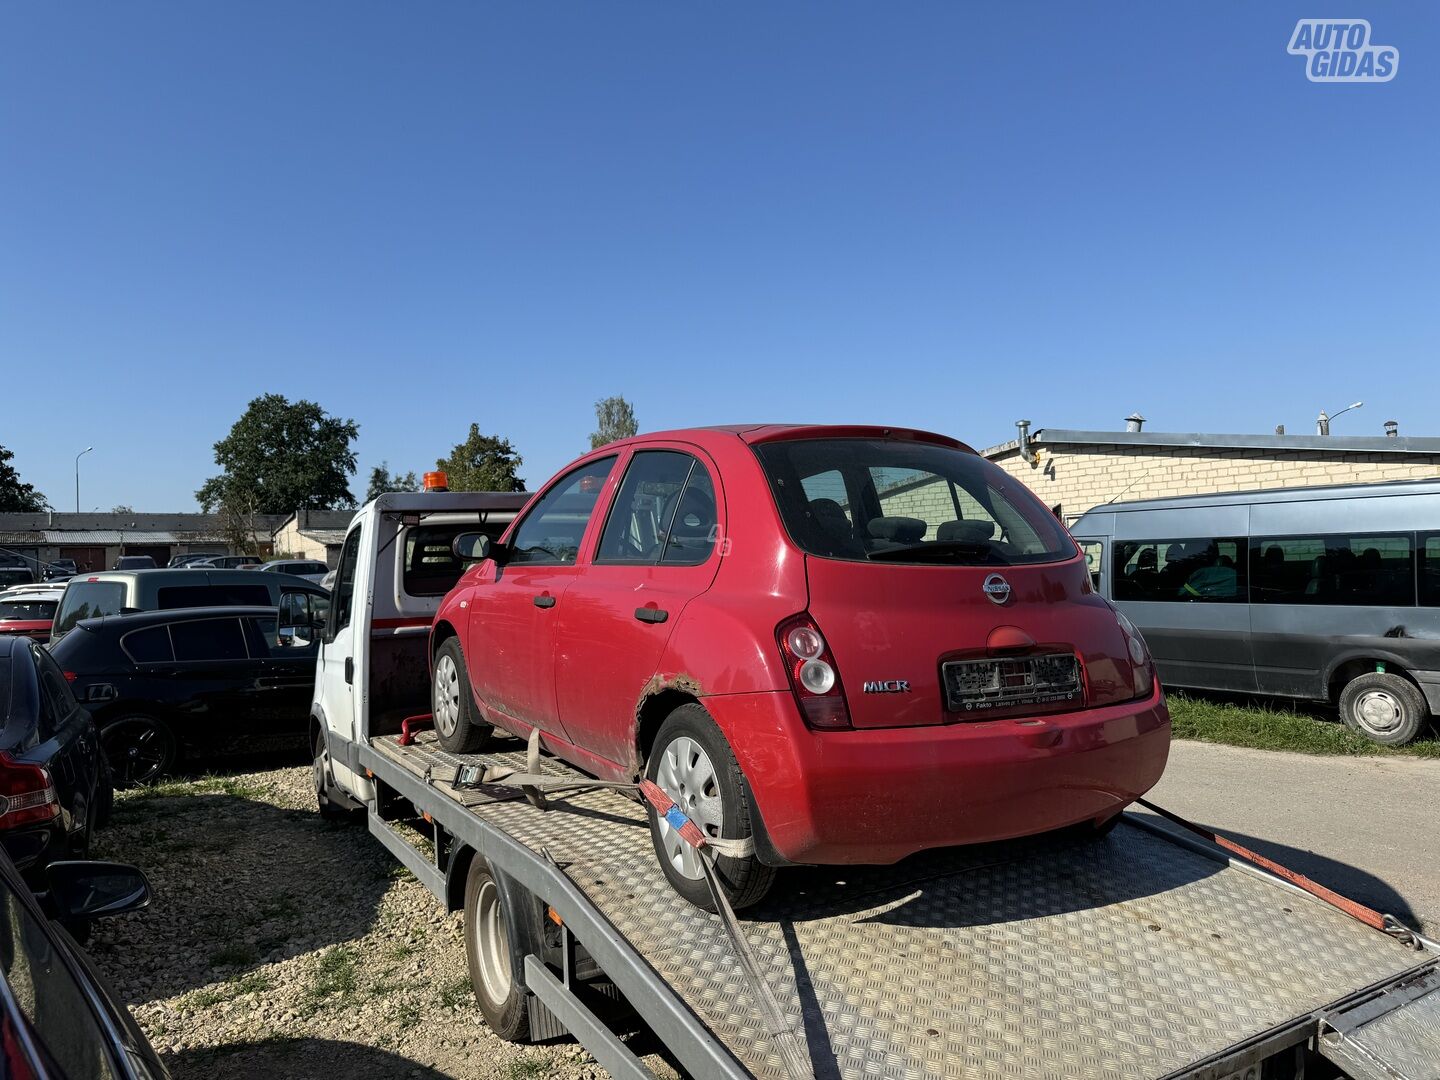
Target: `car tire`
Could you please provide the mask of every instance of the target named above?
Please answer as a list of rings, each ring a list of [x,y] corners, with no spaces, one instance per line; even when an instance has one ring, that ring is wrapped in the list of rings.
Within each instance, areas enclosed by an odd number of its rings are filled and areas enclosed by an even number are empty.
[[[431,682],[431,700],[435,731],[442,748],[450,753],[475,753],[485,748],[493,733],[493,726],[479,720],[459,639],[452,636],[446,640],[437,652]]]
[[[499,884],[485,860],[477,855],[472,859],[467,873],[464,910],[464,931],[468,971],[474,993],[487,1024],[497,1036],[511,1042],[529,1042],[528,993],[514,971],[511,929],[515,924]]]
[[[735,840],[752,836],[757,818],[743,774],[723,734],[702,706],[692,702],[675,709],[661,725],[646,764],[646,776],[668,794],[707,835]],[[702,857],[663,822],[652,805],[648,813],[653,848],[662,870],[675,891],[699,908],[713,912],[716,907],[698,860]],[[738,910],[759,902],[771,888],[777,872],[752,854],[744,857],[720,856],[715,859],[716,876],[732,908]]]
[[[1348,728],[1381,745],[1398,746],[1408,744],[1420,735],[1429,722],[1430,714],[1425,698],[1413,684],[1400,675],[1382,672],[1370,672],[1351,679],[1340,695],[1339,708],[1341,719]]]
[[[172,731],[163,721],[145,714],[124,714],[107,720],[100,726],[100,742],[116,788],[128,788],[153,782],[173,770],[179,758],[178,744]]]
[[[353,823],[364,817],[364,809],[352,807],[336,788],[331,768],[327,742],[323,731],[317,731],[312,748],[312,776],[319,815],[324,820],[345,823]]]

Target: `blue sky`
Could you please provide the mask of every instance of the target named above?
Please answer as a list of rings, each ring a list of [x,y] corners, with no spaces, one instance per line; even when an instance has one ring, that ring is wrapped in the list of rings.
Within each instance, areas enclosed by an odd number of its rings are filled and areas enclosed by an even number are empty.
[[[764,419],[880,422],[938,429],[983,446],[1011,437],[1016,417],[1049,427],[1113,428],[1138,408],[1158,431],[1312,431],[1315,412],[1366,399],[1334,431],[1374,434],[1392,417],[1406,434],[1440,434],[1440,199],[1440,7],[1367,3],[1345,8],[1401,53],[1399,76],[1387,85],[1312,85],[1286,46],[1297,18],[1334,12],[1294,4],[1156,5],[437,3],[10,4],[0,12],[0,442],[59,509],[73,509],[73,455],[85,446],[83,508],[193,509],[193,492],[215,469],[211,447],[258,393],[310,398],[360,424],[359,464],[426,469],[475,423],[515,441],[532,487],[586,447],[596,398],[619,393],[633,401],[643,429]]]

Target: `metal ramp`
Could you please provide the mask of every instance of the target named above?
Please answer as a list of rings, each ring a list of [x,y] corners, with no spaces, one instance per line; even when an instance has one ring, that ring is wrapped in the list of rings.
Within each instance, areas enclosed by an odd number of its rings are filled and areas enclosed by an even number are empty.
[[[1358,1080],[1434,1080],[1440,1076],[1440,973],[1433,969],[1322,1015],[1318,1049]]]
[[[1085,842],[1051,837],[922,854],[896,866],[796,869],[785,872],[769,900],[743,913],[744,933],[820,1080],[1009,1077],[1043,1080],[1237,1075],[1264,1054],[1313,1039],[1322,1014],[1339,1051],[1371,1056],[1404,1039],[1401,1025],[1432,1025],[1421,1046],[1440,1046],[1431,1013],[1358,1012],[1403,975],[1435,964],[1434,952],[1418,953],[1297,890],[1128,819],[1105,840]],[[555,799],[551,810],[538,811],[513,792],[452,791],[442,778],[478,760],[524,767],[524,748],[512,741],[485,755],[450,756],[425,732],[403,748],[393,736],[374,739],[367,758],[403,769],[401,789],[432,791],[427,806],[455,804],[535,853],[544,851],[582,892],[610,934],[606,952],[633,950],[634,961],[664,984],[688,1014],[748,1075],[784,1080],[782,1061],[766,1036],[719,920],[675,897],[656,865],[643,808],[614,792],[591,791]],[[1440,1078],[1432,1062],[1428,1072],[1355,1072],[1360,1077]],[[569,773],[564,764],[546,758],[545,771]]]

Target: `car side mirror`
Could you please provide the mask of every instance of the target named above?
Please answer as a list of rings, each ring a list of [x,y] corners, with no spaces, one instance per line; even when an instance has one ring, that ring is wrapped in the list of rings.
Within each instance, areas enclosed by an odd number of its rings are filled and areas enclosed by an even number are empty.
[[[142,871],[127,863],[88,861],[55,861],[46,867],[47,899],[56,916],[62,919],[88,919],[137,911],[149,905],[152,895],[149,883]]]
[[[457,535],[452,542],[452,552],[460,561],[477,562],[496,556],[499,545],[495,544],[488,535],[480,532],[468,532]]]

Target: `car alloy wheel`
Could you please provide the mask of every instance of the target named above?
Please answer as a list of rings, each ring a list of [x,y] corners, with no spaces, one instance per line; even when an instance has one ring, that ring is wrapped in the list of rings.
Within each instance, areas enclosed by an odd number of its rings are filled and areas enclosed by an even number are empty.
[[[724,820],[724,807],[713,763],[702,746],[689,736],[680,736],[664,748],[656,775],[658,785],[709,837],[720,838]],[[662,849],[673,868],[686,878],[697,880],[704,878],[698,851],[680,837],[679,833],[661,816],[659,823]]]
[[[122,719],[107,725],[101,733],[101,745],[111,767],[115,782],[119,786],[126,787],[148,783],[158,778],[168,767],[171,754],[168,735],[152,720],[141,716]]]
[[[432,707],[435,725],[438,732],[448,738],[455,733],[460,713],[460,680],[457,666],[450,655],[442,653],[437,661],[432,696]]]

